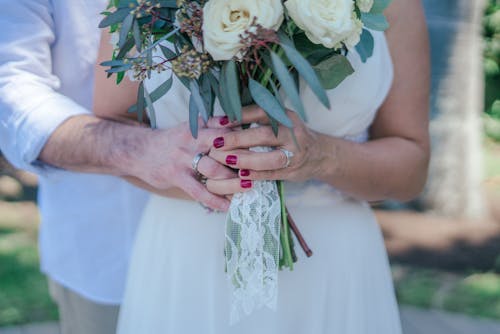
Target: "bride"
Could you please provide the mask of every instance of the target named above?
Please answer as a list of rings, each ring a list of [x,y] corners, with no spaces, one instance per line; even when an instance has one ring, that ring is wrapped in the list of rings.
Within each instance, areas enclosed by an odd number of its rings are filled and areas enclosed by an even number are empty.
[[[370,333],[401,334],[398,310],[382,235],[368,202],[388,199],[409,200],[420,192],[425,181],[429,156],[428,117],[429,66],[427,36],[420,0],[393,1],[386,13],[391,26],[386,33],[374,32],[375,48],[372,58],[363,64],[355,51],[347,55],[356,71],[337,88],[328,93],[332,108],[326,111],[307,88],[300,92],[310,121],[306,125],[290,111],[299,150],[288,131],[280,130],[277,139],[265,121],[264,112],[254,105],[243,111],[244,123],[261,123],[261,127],[242,130],[223,117],[214,117],[195,141],[190,135],[187,120],[188,91],[177,81],[168,95],[156,102],[158,130],[171,134],[173,149],[165,153],[166,166],[171,182],[162,189],[151,189],[145,180],[130,180],[153,191],[142,218],[131,260],[127,287],[121,310],[118,333],[184,333],[191,334],[257,333],[310,334],[329,333],[354,334]],[[230,303],[224,269],[224,213],[209,213],[199,202],[219,210],[227,209],[226,195],[251,190],[255,180],[286,180],[286,205],[314,251],[314,256],[307,258],[297,250],[299,259],[293,271],[280,271],[277,310],[260,309],[234,325],[229,325]],[[109,100],[132,104],[137,91],[134,82],[116,89],[111,81],[97,80],[95,113],[103,117],[124,119],[123,110]],[[206,189],[196,179],[190,165],[197,153],[205,153],[197,163],[196,170],[207,178]],[[293,157],[288,157],[280,150],[264,153],[250,152],[249,147],[272,146],[293,152]],[[109,45],[104,41],[101,46],[101,58],[109,56]],[[147,83],[151,89],[160,84],[160,78],[153,76]],[[203,151],[201,141],[214,143]]]

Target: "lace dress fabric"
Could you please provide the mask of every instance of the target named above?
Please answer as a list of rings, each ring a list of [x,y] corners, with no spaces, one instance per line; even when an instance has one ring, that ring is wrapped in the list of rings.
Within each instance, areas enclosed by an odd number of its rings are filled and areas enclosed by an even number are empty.
[[[372,211],[367,203],[353,199],[327,184],[314,180],[301,183],[285,183],[286,201],[289,210],[314,252],[311,258],[305,257],[296,242],[298,260],[292,272],[286,270],[278,272],[278,293],[265,299],[276,309],[261,308],[231,326],[232,284],[226,277],[224,256],[228,251],[225,222],[226,214],[207,214],[199,204],[189,201],[165,198],[152,195],[142,218],[132,256],[124,301],[121,309],[118,334],[152,333],[221,334],[282,334],[315,334],[326,333],[359,334],[370,333],[401,334],[401,327],[383,238]],[[301,84],[301,93],[309,118],[308,126],[316,131],[358,142],[368,140],[368,129],[388,92],[392,81],[392,65],[384,34],[374,31],[375,45],[374,56],[365,64],[354,51],[348,57],[356,71],[336,89],[328,92],[332,107],[327,111],[306,86]],[[156,102],[157,122],[160,127],[167,128],[187,120],[188,92],[177,82],[170,94]],[[256,242],[247,249],[257,248],[263,234],[277,238],[276,230],[261,227],[243,231],[256,237],[247,239]],[[256,207],[241,206],[235,212],[248,216],[267,214]],[[153,77],[149,83],[151,89],[160,84],[160,78]],[[263,254],[271,263],[276,260],[275,254]],[[241,309],[254,307],[242,303],[238,305]],[[263,278],[257,276],[255,286],[261,284]],[[228,266],[228,273],[234,272],[234,268]]]

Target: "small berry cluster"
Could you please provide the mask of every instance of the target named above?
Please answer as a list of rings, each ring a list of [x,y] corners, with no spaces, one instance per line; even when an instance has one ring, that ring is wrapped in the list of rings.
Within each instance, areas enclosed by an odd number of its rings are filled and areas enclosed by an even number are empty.
[[[212,64],[211,57],[206,53],[200,53],[193,49],[191,49],[187,46],[184,46],[179,56],[171,61],[172,70],[176,75],[180,77],[184,77],[192,79],[197,79],[204,73],[208,72]]]

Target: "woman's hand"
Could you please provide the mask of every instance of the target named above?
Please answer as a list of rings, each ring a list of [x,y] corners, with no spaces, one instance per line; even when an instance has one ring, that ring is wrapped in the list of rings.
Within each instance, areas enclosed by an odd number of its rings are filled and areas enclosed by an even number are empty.
[[[278,180],[303,181],[318,176],[324,159],[324,150],[322,150],[322,136],[306,127],[296,113],[288,111],[288,115],[294,125],[293,130],[280,125],[277,138],[275,135],[264,111],[256,105],[244,107],[243,118],[243,124],[257,123],[262,126],[243,130],[237,130],[226,133],[214,140],[214,146],[210,152],[209,156],[220,163],[239,170],[240,177],[245,180]],[[257,153],[248,150],[248,147],[269,146],[276,149],[265,153]]]

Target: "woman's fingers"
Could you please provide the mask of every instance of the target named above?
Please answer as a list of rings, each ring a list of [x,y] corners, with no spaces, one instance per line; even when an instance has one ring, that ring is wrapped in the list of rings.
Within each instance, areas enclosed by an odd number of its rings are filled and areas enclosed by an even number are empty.
[[[216,129],[225,128],[232,128],[237,126],[240,124],[237,122],[231,122],[228,116],[217,116],[215,117],[211,117],[206,124],[207,129],[208,128]]]
[[[271,170],[262,171],[248,170],[243,169],[239,171],[239,175],[241,179],[252,180],[252,181],[267,180],[273,181],[276,180],[283,180],[290,176],[293,171],[289,172],[287,169]]]
[[[232,168],[239,169],[262,171],[269,170],[281,169],[285,167],[287,163],[287,158],[281,150],[277,150],[261,153],[254,152],[247,150],[234,150],[230,151],[210,150],[209,156],[220,163]]]
[[[269,118],[263,109],[261,108],[257,105],[253,104],[242,108],[242,124],[249,124],[253,123],[264,124],[269,124]]]
[[[206,187],[208,191],[214,194],[221,195],[221,196],[230,195],[237,193],[248,191],[252,188],[253,184],[251,180],[242,179],[238,178],[232,178],[234,179],[218,180],[208,179],[206,183]]]
[[[289,132],[286,128],[280,127],[279,135],[277,138],[270,126],[262,126],[260,127],[243,130],[235,131],[226,133],[214,139],[212,147],[218,150],[227,151],[242,148],[248,148],[258,146],[282,146],[289,135]]]
[[[265,125],[269,124],[269,118],[265,112],[258,106],[254,104],[242,108],[242,122],[235,121],[231,121],[228,116],[221,116],[211,117],[206,124],[206,128],[212,128],[216,129],[221,128],[232,128],[237,127],[242,125],[240,124],[247,124],[256,123],[260,124]]]
[[[209,156],[205,155],[199,160],[197,168],[198,172],[209,179],[213,179],[217,180],[234,178],[238,175],[235,171],[229,168],[218,162]]]

